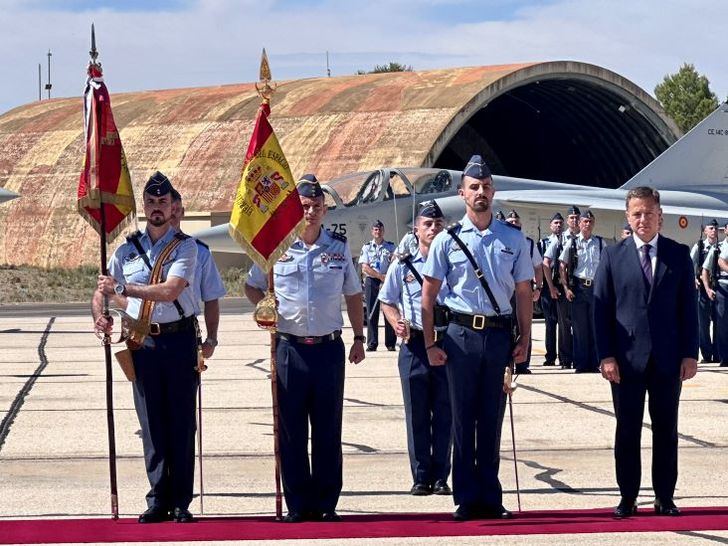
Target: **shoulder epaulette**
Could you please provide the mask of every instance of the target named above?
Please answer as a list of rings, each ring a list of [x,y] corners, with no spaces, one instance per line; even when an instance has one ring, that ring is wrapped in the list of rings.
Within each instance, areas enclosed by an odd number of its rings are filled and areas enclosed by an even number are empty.
[[[345,243],[347,242],[347,237],[337,232],[333,232],[329,231],[329,235],[334,239]]]
[[[462,226],[463,225],[459,222],[453,222],[455,223],[451,224],[444,229],[449,232],[454,231],[455,233],[459,232]]]
[[[178,232],[173,236],[177,239],[182,241],[190,238],[190,236],[181,232]]]
[[[386,241],[385,239],[384,243],[387,244],[389,244],[395,246],[394,242],[390,241]]]
[[[199,245],[209,250],[209,246],[207,244],[200,240],[196,238],[194,238],[195,242]]]
[[[126,241],[128,242],[132,242],[132,240],[137,239],[143,234],[140,230],[137,230],[132,233],[126,236]]]

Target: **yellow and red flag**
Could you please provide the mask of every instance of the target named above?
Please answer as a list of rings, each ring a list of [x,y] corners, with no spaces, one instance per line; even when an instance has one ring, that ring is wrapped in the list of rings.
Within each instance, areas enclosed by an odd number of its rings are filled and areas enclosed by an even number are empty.
[[[303,223],[303,210],[289,166],[269,121],[270,107],[268,101],[264,100],[260,107],[246,155],[229,225],[229,233],[263,271],[268,272],[293,241]]]
[[[114,120],[108,91],[104,83],[100,65],[90,62],[84,97],[84,114],[86,149],[84,164],[79,180],[78,193],[78,211],[101,236],[102,224],[108,242],[112,241],[136,215],[136,209],[130,175],[120,137]]]

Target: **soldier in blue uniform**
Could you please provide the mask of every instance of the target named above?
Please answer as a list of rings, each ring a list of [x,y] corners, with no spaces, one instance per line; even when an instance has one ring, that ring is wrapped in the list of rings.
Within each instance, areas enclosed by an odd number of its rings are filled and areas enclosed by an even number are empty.
[[[595,220],[593,213],[588,209],[580,214],[580,234],[575,238],[571,238],[569,244],[565,246],[559,258],[561,280],[567,300],[571,302],[571,315],[573,332],[574,366],[576,373],[599,373],[594,336],[593,309],[593,282],[604,245],[602,238],[592,234]]]
[[[118,248],[109,262],[109,276],[99,276],[97,290],[94,294],[92,308],[96,331],[109,332],[112,324],[102,316],[103,295],[127,297],[126,313],[138,320],[143,299],[155,302],[152,317],[152,335],[147,337],[142,347],[132,352],[136,379],[133,386],[135,407],[141,427],[146,469],[151,488],[147,495],[148,508],[139,518],[139,523],[153,523],[171,519],[184,523],[193,521],[188,506],[192,498],[194,473],[196,392],[198,387],[196,326],[194,292],[197,246],[193,239],[176,232],[172,225],[171,182],[159,171],[148,180],[143,193],[144,213],[148,220],[146,229],[137,239],[140,250],[130,239]],[[160,254],[175,237],[182,240],[164,264],[161,283],[149,285],[151,269]]]
[[[623,227],[620,239],[625,239],[630,237],[633,235],[633,231],[629,223],[625,223]]]
[[[543,259],[541,254],[535,241],[526,235],[526,240],[528,244],[529,253],[534,269],[534,274],[532,286],[533,292],[533,301],[536,302],[540,297],[543,287]],[[531,374],[530,363],[532,344],[530,339],[526,359],[522,362],[516,362],[515,374]],[[522,227],[520,217],[516,210],[510,210],[505,221],[520,231]],[[515,308],[515,293],[511,302],[512,307]]]
[[[203,357],[207,359],[212,356],[218,344],[217,336],[218,332],[220,311],[219,304],[219,299],[225,296],[226,291],[219,272],[208,246],[198,239],[194,239],[198,250],[195,271],[195,281],[192,287],[194,292],[195,312],[196,317],[202,312],[204,315],[206,338],[201,344]],[[182,197],[177,190],[173,188],[172,195],[172,226],[180,232],[180,222],[184,217],[185,209],[182,203]],[[203,309],[199,308],[202,301]]]
[[[454,437],[453,466],[453,496],[457,509],[453,515],[456,520],[479,518],[509,518],[512,514],[502,506],[502,488],[498,478],[500,438],[505,407],[504,372],[511,360],[522,361],[526,355],[530,335],[533,268],[527,243],[522,233],[503,222],[494,219],[491,206],[495,191],[490,171],[481,157],[476,155],[466,164],[458,192],[465,203],[466,213],[461,222],[439,234],[433,242],[423,271],[422,322],[428,359],[433,366],[446,365],[450,390]],[[435,343],[433,325],[434,302],[444,282],[449,289],[444,302],[450,310],[450,319],[441,347]],[[514,346],[512,336],[513,317],[510,301],[515,290],[517,303],[517,319],[520,335]]]
[[[710,362],[719,361],[721,366],[728,366],[728,272],[721,267],[721,257],[724,261],[728,256],[728,245],[721,243],[710,245],[707,252],[706,257],[702,265],[701,277],[702,285],[698,302],[698,308],[699,328],[701,325],[700,320],[702,312],[713,319],[713,356]],[[706,295],[709,305],[702,301],[702,292]],[[693,251],[697,254],[695,247]]]
[[[314,175],[304,175],[297,187],[304,212],[305,227],[302,233],[274,266],[274,284],[279,316],[276,347],[278,399],[279,405],[281,470],[285,498],[289,512],[283,521],[293,523],[310,520],[340,521],[336,508],[342,485],[342,458],[341,439],[345,366],[345,348],[341,336],[343,321],[341,313],[341,295],[345,298],[348,317],[355,335],[348,360],[356,364],[364,359],[363,315],[360,284],[346,237],[321,228],[326,209],[324,194]],[[246,296],[255,305],[262,299],[267,288],[267,277],[257,265],[251,268],[245,287]],[[311,461],[308,455],[309,421],[311,429]]]
[[[579,235],[578,220],[581,213],[578,206],[572,205],[567,212],[567,230],[563,231],[559,239],[552,239],[544,255],[544,275],[552,300],[556,301],[558,320],[558,350],[561,369],[570,369],[573,365],[573,332],[571,312],[572,304],[566,297],[561,279],[559,258],[565,246],[570,245],[573,238]]]
[[[540,301],[545,323],[545,346],[546,352],[543,366],[555,366],[557,357],[562,360],[563,356],[561,352],[557,352],[557,340],[561,341],[561,332],[557,339],[558,312],[558,289],[555,298],[551,290],[558,285],[558,274],[554,280],[554,272],[558,272],[558,268],[546,270],[546,251],[552,243],[560,241],[563,227],[563,217],[558,211],[552,218],[549,225],[551,233],[548,237],[539,240],[539,250],[544,257],[543,273],[546,286],[542,288]]]
[[[403,342],[399,353],[398,364],[403,393],[409,457],[413,483],[410,493],[417,496],[433,494],[447,495],[452,493],[447,482],[451,467],[452,433],[452,422],[446,370],[442,367],[429,365],[423,337],[421,311],[422,270],[433,239],[444,227],[443,213],[435,201],[426,201],[420,204],[415,224],[419,245],[414,255],[404,254],[388,270],[379,298],[385,316]],[[438,298],[438,303],[443,304],[444,286]]]
[[[692,246],[690,254],[696,275],[696,288],[698,292],[698,309],[699,345],[703,363],[716,362],[720,361],[721,357],[718,344],[718,334],[716,326],[718,321],[716,301],[710,299],[700,279],[702,272],[702,267],[712,249],[717,248],[719,244],[717,231],[718,223],[716,219],[712,219],[703,229],[704,240],[701,236],[699,241]]]
[[[380,312],[377,300],[380,289],[388,268],[394,256],[396,248],[393,242],[384,240],[384,224],[379,220],[375,220],[372,225],[371,231],[373,239],[362,246],[359,262],[364,276],[364,289],[367,317],[367,351],[376,351],[378,346],[378,328]],[[390,324],[385,319],[385,344],[388,350],[395,351],[396,336]]]

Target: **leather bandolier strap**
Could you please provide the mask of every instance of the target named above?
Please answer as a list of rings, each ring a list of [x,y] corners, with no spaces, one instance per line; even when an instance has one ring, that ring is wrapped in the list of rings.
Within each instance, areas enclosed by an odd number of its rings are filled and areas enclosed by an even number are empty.
[[[129,336],[127,340],[128,347],[133,350],[138,349],[143,344],[144,340],[151,330],[151,319],[156,301],[143,299],[142,302],[139,316],[137,320],[130,320],[129,327]],[[179,237],[175,236],[159,254],[151,271],[150,279],[148,285],[158,284],[162,279],[163,265],[172,253],[184,239]]]

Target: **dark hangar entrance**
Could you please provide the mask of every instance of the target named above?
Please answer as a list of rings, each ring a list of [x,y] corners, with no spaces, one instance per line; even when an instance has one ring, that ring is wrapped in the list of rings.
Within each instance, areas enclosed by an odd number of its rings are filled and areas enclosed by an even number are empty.
[[[645,114],[630,104],[630,100],[598,82],[582,79],[561,77],[530,82],[499,94],[469,118],[450,140],[434,163],[434,167],[460,170],[473,152],[483,152],[495,173],[509,176],[612,188],[620,186],[672,144],[673,137],[660,130]]]

